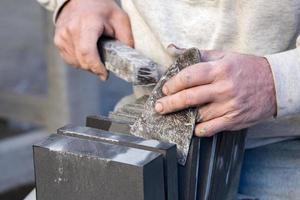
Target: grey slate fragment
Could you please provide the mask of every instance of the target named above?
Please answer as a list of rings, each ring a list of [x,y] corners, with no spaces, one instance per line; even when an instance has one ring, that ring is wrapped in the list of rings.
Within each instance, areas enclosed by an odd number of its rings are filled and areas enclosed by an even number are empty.
[[[179,199],[182,200],[195,200],[199,189],[198,184],[198,179],[203,180],[200,177],[199,171],[200,165],[204,164],[199,162],[200,156],[201,139],[197,137],[193,137],[191,143],[188,156],[186,162],[185,166],[179,165],[178,164],[178,168],[179,190]],[[196,199],[199,200],[201,199]]]
[[[106,39],[101,39],[98,43],[98,49],[100,53],[102,61],[104,62],[106,68],[113,73],[124,80],[132,83],[135,85],[154,85],[160,79],[159,65],[136,50],[131,48],[128,46],[116,40]]]
[[[216,199],[229,200],[236,199],[239,185],[240,175],[244,154],[244,149],[246,134],[246,130],[242,130],[240,131],[226,131],[218,134],[210,138],[201,138],[200,159],[201,164],[199,170],[200,178],[199,176],[198,185],[199,188],[197,196],[197,200]]]
[[[59,129],[58,130],[58,134],[62,134],[64,135],[86,139],[108,143],[121,145],[155,152],[162,154],[164,161],[164,175],[166,196],[166,200],[178,200],[178,189],[177,166],[176,149],[176,145],[169,143],[162,142],[155,140],[148,140],[138,137],[132,135],[117,133],[113,133],[93,128],[83,127],[71,125],[68,125]],[[107,122],[106,119],[102,120],[99,118],[98,122],[102,124]],[[108,129],[111,127],[105,126],[103,127]],[[117,124],[115,121],[113,124]]]
[[[117,120],[113,120],[103,116],[88,116],[86,119],[86,125],[87,127],[99,129],[112,132],[118,133],[129,134],[130,130],[130,125],[127,123],[123,121]]]
[[[196,118],[196,109],[192,108],[177,112],[165,115],[160,115],[155,112],[154,108],[156,101],[165,95],[162,92],[162,88],[165,82],[175,75],[184,68],[197,63],[201,62],[201,55],[199,50],[195,48],[186,50],[182,55],[180,55],[173,65],[172,64],[165,74],[160,80],[155,87],[152,93],[146,103],[144,111],[132,127],[131,132],[134,135],[139,136],[145,138],[155,139],[168,142],[175,143],[177,146],[178,158],[178,162],[183,165],[185,164],[189,149],[191,139],[193,135],[195,122]]]
[[[108,200],[151,200],[155,199],[160,200],[164,200],[163,170],[162,167],[163,163],[162,156],[158,153],[122,146],[87,140],[55,134],[50,136],[46,141],[34,146],[34,159],[36,179],[37,199],[40,200],[93,200],[97,199]]]
[[[178,165],[179,189],[179,200],[205,200],[214,199],[231,200],[236,199],[238,187],[239,187],[239,180],[244,152],[244,146],[246,131],[242,129],[241,131],[227,132],[223,132],[208,138],[193,137],[185,166]]]
[[[138,103],[134,103],[132,104],[127,104],[121,107],[115,111],[109,113],[109,118],[115,120],[127,122],[127,123],[132,124],[139,118],[144,110],[144,106],[142,104]],[[136,101],[139,102],[139,100]]]
[[[131,125],[138,119],[144,110],[144,105],[146,102],[149,96],[147,95],[145,95],[137,99],[132,103],[127,104],[120,107],[116,110],[113,111],[109,113],[109,119],[111,119],[115,121],[119,121],[127,123]]]

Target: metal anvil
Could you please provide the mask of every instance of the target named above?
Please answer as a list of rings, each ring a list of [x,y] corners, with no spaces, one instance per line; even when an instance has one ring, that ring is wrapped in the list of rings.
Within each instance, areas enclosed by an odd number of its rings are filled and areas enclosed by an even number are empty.
[[[130,123],[95,116],[87,117],[86,127],[80,127],[69,125],[59,129],[57,133],[52,135],[41,143],[34,146],[34,159],[37,195],[37,200],[92,200],[96,199],[111,200],[178,200],[234,199],[236,195],[243,154],[244,131],[233,134],[223,133],[210,138],[193,138],[186,166],[177,165],[175,145],[155,140],[149,140],[129,135]]]

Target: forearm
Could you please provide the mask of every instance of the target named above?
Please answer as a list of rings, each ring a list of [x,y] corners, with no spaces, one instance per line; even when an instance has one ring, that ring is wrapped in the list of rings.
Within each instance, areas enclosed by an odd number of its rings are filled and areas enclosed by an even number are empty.
[[[287,116],[300,114],[300,43],[300,37],[299,35],[297,44],[297,48],[292,50],[276,54],[266,56],[266,57],[270,64],[272,71],[274,79],[276,93],[277,107],[277,117],[283,117]]]

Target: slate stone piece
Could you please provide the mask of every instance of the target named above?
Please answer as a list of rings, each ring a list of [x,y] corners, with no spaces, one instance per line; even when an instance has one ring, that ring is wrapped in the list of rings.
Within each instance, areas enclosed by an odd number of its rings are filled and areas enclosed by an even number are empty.
[[[113,120],[103,116],[88,116],[86,119],[86,125],[87,127],[99,129],[112,132],[118,133],[129,134],[130,132],[130,125],[127,123],[123,121],[119,120]]]
[[[244,149],[246,134],[247,130],[243,130],[239,131],[226,131],[218,134],[211,138],[201,138],[200,158],[199,162],[201,163],[199,170],[200,175],[198,181],[198,186],[199,188],[197,196],[197,200],[217,199],[228,200],[236,199],[239,185],[240,175],[244,154]]]
[[[130,147],[156,152],[162,154],[164,161],[164,179],[165,183],[166,199],[171,200],[178,200],[178,185],[177,166],[176,149],[176,145],[169,143],[160,142],[156,140],[148,140],[138,137],[126,134],[121,134],[108,132],[103,130],[99,130],[94,128],[82,127],[70,125],[58,129],[58,134],[61,134],[76,137],[98,141]],[[107,120],[103,120],[105,124]],[[110,127],[104,126],[108,129]],[[99,124],[101,122],[99,118]],[[113,123],[116,124],[116,122]]]
[[[185,164],[189,149],[191,139],[193,135],[196,117],[196,108],[191,108],[178,112],[165,115],[160,115],[155,112],[154,108],[156,101],[165,95],[162,92],[162,88],[165,82],[175,75],[181,70],[189,66],[201,62],[201,55],[199,50],[195,48],[186,50],[182,55],[180,55],[173,65],[171,65],[165,74],[160,80],[155,87],[152,93],[146,103],[142,115],[137,119],[132,127],[131,132],[134,135],[139,136],[144,138],[155,139],[168,142],[175,143],[177,146],[178,158],[178,162],[183,165]]]
[[[189,153],[186,162],[187,163],[183,166],[179,164],[178,165],[179,193],[179,199],[182,200],[195,200],[199,189],[198,186],[198,180],[200,175],[199,172],[200,165],[199,161],[200,157],[200,147],[201,139],[197,137],[193,137],[191,141],[191,146],[190,144]]]
[[[132,83],[135,85],[151,85],[152,83],[154,86],[159,79],[161,74],[160,75],[159,69],[160,69],[159,65],[136,50],[131,48],[120,42],[116,40],[106,39],[101,39],[98,43],[98,49],[100,53],[102,61],[104,62],[106,68],[124,80]]]
[[[34,146],[34,160],[36,180],[37,200],[92,200],[98,199],[105,200],[165,200],[164,194],[163,159],[159,153],[128,147],[72,137],[62,135],[52,134],[48,139],[41,143]]]
[[[227,132],[223,132],[209,138],[203,138],[193,137],[185,166],[178,165],[179,189],[179,200],[208,200],[213,199],[232,200],[237,198],[237,194],[241,169],[244,153],[244,147],[246,132],[247,131],[243,130],[241,131]]]

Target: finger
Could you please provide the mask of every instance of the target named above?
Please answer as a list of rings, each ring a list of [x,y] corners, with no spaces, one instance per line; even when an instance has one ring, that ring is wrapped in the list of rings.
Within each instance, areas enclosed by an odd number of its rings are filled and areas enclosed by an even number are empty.
[[[65,51],[60,51],[60,54],[61,56],[67,64],[71,65],[76,68],[80,67],[79,66],[79,64],[75,57],[70,55]]]
[[[220,103],[210,103],[212,104],[208,104],[200,108],[199,107],[198,114],[197,122],[204,122],[217,118],[221,117],[226,114],[226,106]]]
[[[134,42],[131,27],[130,21],[128,15],[122,11],[120,12],[117,13],[119,14],[114,15],[112,19],[111,24],[113,26],[115,37],[118,40],[131,47],[134,47]]]
[[[223,58],[225,54],[225,52],[220,50],[202,50],[200,51],[201,53],[201,61],[204,62],[215,61]]]
[[[203,86],[200,86],[184,90],[172,95],[163,97],[156,102],[155,109],[157,113],[164,114],[174,112],[186,108],[194,106],[202,105],[208,103],[210,103],[213,99],[212,100],[213,95],[214,87],[213,85],[207,85]]]
[[[219,117],[206,122],[200,123],[197,125],[196,126],[195,131],[195,135],[199,137],[209,137],[214,135],[225,130],[228,130],[230,126],[230,123],[223,117]]]
[[[107,72],[105,68],[100,59],[100,58],[97,47],[97,42],[103,31],[104,27],[91,27],[88,25],[83,25],[80,32],[78,41],[75,46],[76,52],[76,56],[82,68],[86,70],[90,69],[93,73],[97,74],[100,78],[104,80],[107,79]],[[94,26],[94,23],[90,23],[93,24]]]
[[[184,48],[180,48],[176,46],[176,45],[172,43],[173,44],[169,44],[167,48],[168,53],[172,56],[175,57],[177,57],[185,52],[187,50]]]
[[[212,64],[208,63],[200,63],[193,65],[186,68],[181,71],[176,75],[166,82],[163,87],[162,90],[165,95],[170,95],[180,91],[186,89],[197,86],[202,85],[208,84],[214,81],[215,77],[214,70],[213,72],[214,67]]]
[[[55,45],[58,47],[60,55],[64,60],[67,64],[73,65],[75,67],[79,66],[79,64],[76,58],[73,53],[71,48],[69,46],[70,41],[67,41],[62,37],[58,35],[56,35],[54,39]]]
[[[105,23],[104,26],[103,35],[106,36],[113,38],[115,38],[115,34],[114,29],[109,23]]]

